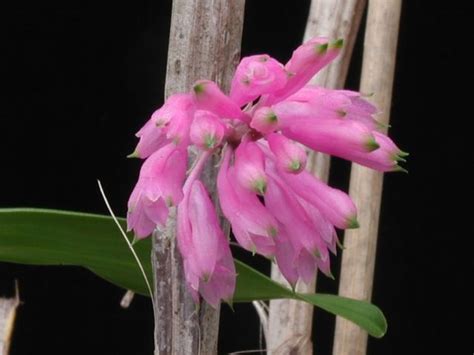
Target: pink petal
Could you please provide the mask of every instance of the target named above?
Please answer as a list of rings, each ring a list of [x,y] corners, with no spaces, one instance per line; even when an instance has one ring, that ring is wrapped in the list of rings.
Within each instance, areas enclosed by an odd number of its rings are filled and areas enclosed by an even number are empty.
[[[284,136],[280,134],[273,133],[266,136],[270,148],[276,158],[278,166],[283,170],[290,173],[299,173],[305,168],[307,159],[306,152],[303,148],[295,143]]]
[[[286,71],[289,73],[290,77],[285,87],[271,95],[264,103],[267,105],[283,100],[300,89],[321,69],[333,60],[339,53],[342,46],[342,40],[338,40],[330,42],[325,38],[321,37],[317,37],[306,42],[295,50],[290,60],[285,66]]]
[[[231,86],[230,97],[238,106],[242,106],[258,98],[260,95],[272,93],[284,87],[288,79],[288,77],[282,64],[269,56],[265,55],[256,55],[243,58],[237,68]]]
[[[224,94],[214,82],[207,80],[200,80],[193,85],[193,94],[199,109],[210,111],[221,117],[248,120],[240,109],[239,105]]]
[[[348,195],[341,191],[330,187],[308,172],[304,171],[299,174],[290,174],[282,172],[281,175],[285,182],[299,197],[317,208],[325,218],[332,224],[341,229],[349,228],[353,228],[358,226],[356,218],[356,207]]]
[[[193,122],[191,126],[190,137],[192,143],[202,149],[211,150],[220,145],[224,137],[226,129],[224,123],[220,120],[218,116],[209,111],[199,110],[195,113]]]
[[[251,141],[243,141],[238,146],[235,153],[235,164],[234,169],[238,182],[243,186],[249,190],[264,195],[267,183],[267,178],[265,172],[264,162],[265,162],[264,154],[256,143]]]

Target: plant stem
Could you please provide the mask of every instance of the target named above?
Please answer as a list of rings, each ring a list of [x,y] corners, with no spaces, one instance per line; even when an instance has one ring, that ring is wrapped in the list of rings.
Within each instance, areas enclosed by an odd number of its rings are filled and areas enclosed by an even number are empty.
[[[371,297],[375,264],[376,248],[383,179],[383,174],[353,163],[351,172],[350,189],[350,194],[358,208],[358,219],[360,223],[360,229],[346,231],[344,241],[345,249],[343,253],[339,291],[339,295],[369,301]],[[393,82],[401,5],[401,0],[369,0],[367,23],[364,44],[364,52],[360,91],[374,94],[370,99],[378,107],[381,112],[377,119],[387,126],[389,122]],[[337,355],[348,354],[361,355],[366,353],[367,343],[367,333],[348,321],[338,317],[336,321],[336,327],[333,354]]]
[[[208,79],[216,81],[224,91],[229,88],[232,75],[240,56],[240,45],[242,33],[245,0],[228,1],[224,0],[173,0],[166,83],[166,96],[179,92],[188,92],[195,81],[201,79]],[[176,237],[176,216],[174,208],[165,229],[154,233],[153,238],[153,262],[155,278],[155,298],[158,310],[155,316],[155,354],[215,354],[217,350],[217,341],[219,321],[219,309],[215,310],[204,302],[197,309],[186,287],[181,257],[177,248]],[[216,202],[215,178],[217,173],[215,166],[219,158],[214,156],[208,162],[203,170],[201,179]],[[228,230],[228,226],[223,225],[223,231]]]
[[[367,0],[350,0],[344,1],[322,0],[312,0],[305,33],[305,41],[316,36],[325,36],[331,38],[344,38],[344,46],[338,58],[314,77],[311,83],[329,88],[343,88],[346,77],[355,40],[365,6]],[[267,348],[272,349],[271,354],[286,354],[296,350],[298,354],[313,354],[313,346],[311,341],[313,317],[313,306],[300,301],[290,300],[272,300],[270,304],[270,317],[268,343]],[[328,155],[320,153],[311,152],[308,158],[308,169],[322,180],[327,182],[329,174],[330,160]],[[298,292],[309,293],[315,292],[316,278],[309,284],[298,283],[296,288]],[[276,266],[272,266],[272,278],[282,283],[286,282]]]

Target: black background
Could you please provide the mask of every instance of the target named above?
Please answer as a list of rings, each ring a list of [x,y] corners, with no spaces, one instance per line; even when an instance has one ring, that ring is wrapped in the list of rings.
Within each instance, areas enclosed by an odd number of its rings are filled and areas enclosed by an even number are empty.
[[[137,143],[134,134],[162,102],[171,6],[169,1],[38,1],[24,0],[2,5],[1,64],[2,105],[0,105],[1,161],[0,207],[29,206],[106,213],[96,185],[97,177],[102,180],[112,205],[118,214],[125,215],[127,199],[138,173],[139,162],[125,159]],[[390,134],[411,155],[408,164],[409,174],[387,174],[385,181],[373,300],[384,310],[389,322],[389,331],[382,340],[369,339],[368,354],[471,354],[474,350],[472,336],[472,204],[468,195],[472,189],[469,173],[473,166],[470,122],[473,118],[472,97],[469,89],[472,45],[469,12],[460,2],[405,1],[402,14]],[[0,264],[0,294],[11,295],[15,278],[19,282],[23,304],[19,310],[11,354],[151,354],[153,325],[149,301],[139,296],[127,311],[118,306],[123,291],[82,269],[71,267],[58,268]],[[247,0],[242,54],[267,53],[285,62],[302,39],[309,1],[276,2]],[[220,346],[221,353],[259,348],[257,317],[251,306],[237,304],[234,312],[223,306]],[[319,354],[331,354],[334,318],[317,310],[315,346]],[[361,60],[363,34],[361,30],[356,47],[347,87],[357,89]],[[330,180],[333,186],[347,189],[349,165],[336,159]],[[337,282],[322,278],[319,283],[321,292],[337,292]],[[243,256],[245,260],[263,265],[260,259]],[[337,278],[339,259],[332,263]]]

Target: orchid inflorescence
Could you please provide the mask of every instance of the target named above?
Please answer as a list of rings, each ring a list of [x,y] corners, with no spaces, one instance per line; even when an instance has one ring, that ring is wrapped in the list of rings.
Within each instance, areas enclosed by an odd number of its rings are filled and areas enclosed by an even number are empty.
[[[200,295],[210,304],[216,306],[221,300],[230,301],[235,290],[236,274],[228,240],[221,228],[214,204],[200,178],[205,164],[213,154],[222,154],[216,183],[220,208],[232,227],[233,235],[241,247],[274,260],[289,283],[294,286],[298,280],[308,283],[313,279],[317,268],[331,277],[329,251],[336,254],[337,236],[335,229],[357,228],[356,208],[347,193],[330,187],[305,170],[307,154],[304,146],[325,153],[344,158],[379,171],[403,170],[397,163],[406,155],[381,131],[383,127],[374,119],[377,109],[356,92],[345,90],[332,90],[306,84],[322,68],[334,59],[342,49],[342,40],[330,41],[319,36],[296,48],[288,63],[284,65],[267,55],[256,55],[243,58],[237,68],[231,84],[230,95],[225,95],[214,82],[206,80],[197,81],[190,92],[171,95],[161,108],[154,112],[149,120],[137,134],[140,139],[133,156],[145,159],[136,185],[129,199],[127,219],[128,229],[134,231],[137,238],[146,238],[158,226],[165,226],[171,207],[177,207],[177,242],[183,260],[186,279],[190,291],[197,303]],[[189,152],[198,150],[198,155],[192,168],[187,172]]]

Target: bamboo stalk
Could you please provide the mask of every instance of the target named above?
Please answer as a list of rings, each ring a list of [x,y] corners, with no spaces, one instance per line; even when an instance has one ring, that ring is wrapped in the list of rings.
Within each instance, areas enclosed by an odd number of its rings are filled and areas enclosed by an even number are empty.
[[[323,0],[312,0],[304,37],[305,41],[316,36],[324,36],[332,38],[343,38],[345,42],[342,52],[337,59],[312,79],[310,83],[330,88],[340,88],[344,85],[356,36],[358,31],[366,0],[349,0],[345,1]],[[298,354],[313,354],[313,347],[311,339],[313,316],[313,306],[302,302],[291,300],[275,300],[270,302],[270,319],[268,337],[268,348],[273,349],[272,354],[286,354],[296,350]],[[328,180],[330,160],[328,155],[312,152],[309,157],[308,169],[314,174],[324,181]],[[300,282],[297,286],[298,292],[314,292],[316,283],[316,278],[308,286]],[[272,278],[282,283],[286,283],[277,266],[272,265]]]
[[[344,241],[345,249],[343,253],[339,292],[343,296],[370,301],[372,290],[378,227],[383,181],[383,174],[358,165],[353,164],[351,173],[350,194],[358,208],[359,229],[346,231]],[[363,64],[360,91],[367,93],[375,93],[371,99],[382,111],[378,118],[382,123],[388,124],[390,111],[398,34],[401,5],[401,0],[369,0],[366,34],[365,35]],[[365,354],[367,345],[367,333],[348,321],[338,317],[336,321],[336,327],[333,355],[354,354]]]
[[[232,74],[239,59],[245,0],[228,1],[224,0],[173,0],[166,82],[166,96],[179,92],[186,92],[190,90],[192,83],[199,79],[208,79],[216,81],[225,90],[229,87]],[[155,299],[158,310],[155,316],[155,354],[215,354],[217,350],[217,340],[219,320],[219,309],[215,310],[203,302],[198,310],[185,286],[182,263],[175,240],[175,214],[172,215],[164,231],[155,232],[153,238],[154,251],[152,259],[155,276]],[[216,195],[214,183],[216,172],[212,161],[205,169],[203,181],[215,199]],[[224,230],[229,228],[224,225]]]

